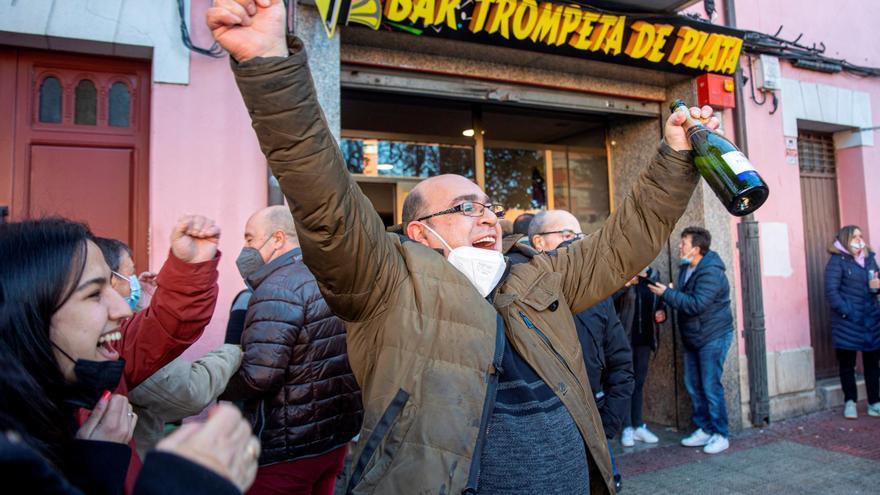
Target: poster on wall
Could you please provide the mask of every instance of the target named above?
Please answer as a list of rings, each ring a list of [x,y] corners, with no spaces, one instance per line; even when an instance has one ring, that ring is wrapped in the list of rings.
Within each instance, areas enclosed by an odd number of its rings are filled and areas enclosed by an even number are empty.
[[[329,38],[335,35],[336,25],[359,25],[382,31],[407,33],[416,36],[435,37],[514,48],[692,74],[711,73],[731,75],[736,71],[743,43],[742,35],[737,31],[682,16],[666,15],[612,13],[580,3],[528,0],[315,0]]]

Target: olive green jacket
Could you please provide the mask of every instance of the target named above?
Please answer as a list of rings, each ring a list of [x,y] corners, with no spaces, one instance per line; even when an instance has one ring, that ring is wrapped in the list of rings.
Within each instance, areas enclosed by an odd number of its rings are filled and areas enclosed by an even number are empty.
[[[597,232],[570,247],[512,267],[490,304],[455,267],[436,251],[385,231],[381,220],[348,171],[319,106],[301,42],[293,38],[288,58],[256,59],[234,66],[234,73],[267,161],[291,205],[305,262],[316,277],[328,305],[346,322],[349,361],[363,392],[365,416],[349,489],[355,493],[444,494],[476,492],[485,427],[493,405],[505,338],[555,392],[575,420],[590,454],[591,493],[613,493],[612,470],[601,421],[592,397],[572,316],[613,293],[656,256],[684,211],[698,178],[686,155],[664,145],[628,197]]]

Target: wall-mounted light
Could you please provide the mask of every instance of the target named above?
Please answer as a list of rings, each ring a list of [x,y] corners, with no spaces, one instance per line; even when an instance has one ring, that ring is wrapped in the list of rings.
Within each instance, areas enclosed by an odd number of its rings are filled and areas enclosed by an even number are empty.
[[[474,129],[466,129],[462,131],[462,135],[466,137],[472,137],[476,134],[475,133]]]
[[[378,164],[376,168],[380,171],[388,171],[393,169],[395,167],[391,164]]]

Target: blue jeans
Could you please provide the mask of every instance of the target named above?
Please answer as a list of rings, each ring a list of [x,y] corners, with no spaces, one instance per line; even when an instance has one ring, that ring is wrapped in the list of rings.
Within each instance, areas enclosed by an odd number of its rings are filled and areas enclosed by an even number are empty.
[[[693,404],[693,422],[705,432],[711,434],[719,434],[726,438],[729,436],[728,425],[728,418],[723,386],[721,382],[723,367],[727,352],[731,344],[733,334],[731,332],[723,336],[704,344],[700,349],[692,350],[685,347],[684,352],[684,382]]]

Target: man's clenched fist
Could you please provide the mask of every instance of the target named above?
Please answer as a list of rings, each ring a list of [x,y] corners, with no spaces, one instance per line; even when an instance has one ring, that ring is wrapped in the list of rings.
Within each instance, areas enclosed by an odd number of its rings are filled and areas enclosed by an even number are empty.
[[[239,63],[258,57],[285,57],[288,53],[285,36],[286,28],[286,11],[282,0],[214,0],[213,5],[207,12],[207,24],[215,40]]]

